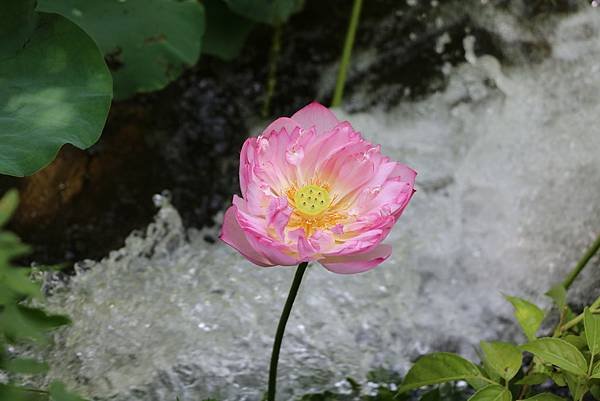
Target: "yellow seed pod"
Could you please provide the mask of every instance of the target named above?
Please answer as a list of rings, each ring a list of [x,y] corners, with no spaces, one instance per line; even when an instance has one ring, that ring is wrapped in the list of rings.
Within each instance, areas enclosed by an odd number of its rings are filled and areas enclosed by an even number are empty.
[[[308,215],[318,215],[327,209],[330,205],[330,195],[328,191],[317,185],[310,184],[303,187],[296,192],[294,196],[295,207],[301,212]]]

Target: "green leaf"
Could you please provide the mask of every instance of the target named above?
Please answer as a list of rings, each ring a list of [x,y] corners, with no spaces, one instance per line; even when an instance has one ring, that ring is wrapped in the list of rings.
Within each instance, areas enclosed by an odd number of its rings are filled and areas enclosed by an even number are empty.
[[[496,384],[491,384],[479,390],[474,394],[470,397],[468,401],[512,401],[512,396],[510,392],[506,388]]]
[[[274,25],[285,22],[292,14],[301,10],[304,4],[304,0],[224,0],[233,11],[245,17],[255,21]]]
[[[81,397],[76,394],[68,392],[65,387],[64,383],[57,381],[55,381],[50,384],[49,389],[50,397],[51,401],[85,401],[85,399]]]
[[[9,232],[4,232],[0,231],[0,268],[5,267],[10,260],[16,257],[25,255],[30,252],[30,247],[26,245],[21,242],[18,236],[13,233]]]
[[[225,4],[222,0],[205,0],[203,3],[205,8],[206,16],[206,30],[203,42],[202,53],[213,55],[227,61],[231,60],[239,54],[244,44],[249,33],[255,25],[254,22],[232,12]]]
[[[597,362],[594,366],[592,370],[592,373],[590,378],[596,379],[600,379],[600,362]]]
[[[36,391],[32,391],[28,389],[8,384],[0,384],[0,400],[5,401],[48,401],[48,397],[47,394]]]
[[[38,374],[47,372],[48,366],[46,363],[40,362],[33,359],[13,359],[5,362],[0,367],[7,371],[15,373],[30,374]]]
[[[515,307],[515,316],[527,337],[531,341],[536,338],[536,333],[540,326],[544,318],[544,312],[534,304],[520,298],[509,296],[504,297]]]
[[[551,372],[550,374],[551,378],[557,386],[562,387],[566,386],[567,384],[565,377],[564,372]]]
[[[49,315],[45,312],[39,309],[32,308],[21,305],[6,305],[0,316],[0,325],[4,330],[6,336],[11,340],[24,339],[28,339],[43,343],[47,341],[46,332],[59,327],[71,323],[67,317],[59,315]]]
[[[600,385],[595,384],[590,387],[590,392],[592,396],[593,396],[595,400],[600,400]]]
[[[33,282],[29,276],[30,274],[30,269],[22,268],[12,268],[2,272],[0,270],[0,279],[1,285],[4,285],[8,287],[11,293],[36,298],[41,298],[40,285],[41,284]]]
[[[435,388],[425,393],[420,397],[420,401],[441,401],[441,396],[439,388]]]
[[[170,82],[179,77],[184,69],[194,65],[199,59],[204,28],[204,14],[202,4],[196,0],[128,0],[124,1],[110,0],[39,0],[38,8],[43,11],[61,14],[77,24],[94,39],[107,59],[113,74],[115,99],[124,99],[138,92],[148,92],[162,89]]]
[[[552,378],[546,374],[542,373],[533,373],[523,377],[523,378],[515,382],[515,384],[522,385],[538,385],[544,383]]]
[[[587,306],[584,311],[584,321],[585,335],[588,347],[592,355],[597,355],[600,351],[600,317],[593,314]]]
[[[501,377],[508,381],[514,377],[521,367],[522,361],[522,353],[517,347],[509,343],[497,342],[483,342],[479,343],[484,354],[485,360]]]
[[[423,386],[459,380],[465,380],[483,377],[476,365],[455,354],[440,352],[426,355],[417,360],[405,377],[404,381],[400,387],[398,392],[403,392]]]
[[[551,393],[546,392],[544,393],[540,393],[526,399],[526,401],[566,401],[565,399],[556,395]]]
[[[560,283],[552,287],[548,292],[544,293],[553,300],[560,311],[566,306],[566,297],[567,295],[565,287]]]
[[[496,382],[500,380],[500,376],[495,374],[490,376],[488,370],[495,372],[488,364],[487,371],[485,367],[477,366],[480,372],[480,376],[476,378],[468,378],[464,380],[474,389],[477,390],[486,386],[490,384],[489,380],[486,379],[486,373],[490,379]]]
[[[573,400],[581,400],[583,396],[589,389],[589,385],[587,381],[587,378],[582,376],[570,374],[565,372],[565,378],[570,392]]]
[[[585,358],[577,348],[571,344],[561,339],[555,338],[542,338],[521,346],[522,350],[527,351],[564,370],[571,373],[582,376],[586,376],[587,363]]]
[[[94,42],[78,27],[66,19],[57,15],[38,13],[39,18],[27,41],[15,52],[3,55],[0,64],[0,173],[18,176],[32,174],[52,161],[61,146],[67,142],[83,150],[95,143],[101,134],[111,101],[111,76]],[[22,0],[7,0],[11,2]]]
[[[13,189],[6,192],[0,200],[0,227],[4,226],[7,223],[17,207],[19,202],[19,195],[17,190]]]
[[[587,348],[587,343],[585,338],[581,335],[568,335],[564,337],[561,338],[564,340],[568,342],[576,347],[581,350]]]

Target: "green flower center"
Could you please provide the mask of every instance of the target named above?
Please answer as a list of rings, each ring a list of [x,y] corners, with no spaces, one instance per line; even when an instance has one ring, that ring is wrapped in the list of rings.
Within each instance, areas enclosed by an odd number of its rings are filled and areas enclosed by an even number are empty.
[[[303,187],[296,192],[294,196],[294,200],[296,208],[303,213],[309,215],[316,215],[326,210],[330,205],[330,195],[328,191],[320,186],[310,184]]]

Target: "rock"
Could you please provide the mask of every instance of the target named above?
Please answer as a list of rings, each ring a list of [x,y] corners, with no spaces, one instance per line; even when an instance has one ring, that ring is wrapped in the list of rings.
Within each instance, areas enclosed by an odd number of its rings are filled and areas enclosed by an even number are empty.
[[[417,355],[434,350],[455,351],[474,358],[474,347],[480,340],[523,339],[501,294],[521,296],[547,306],[543,293],[553,284],[561,280],[599,232],[600,222],[600,103],[600,43],[588,39],[600,35],[600,14],[586,10],[563,18],[546,34],[553,54],[537,64],[503,66],[490,56],[474,56],[450,72],[447,88],[420,101],[402,103],[388,111],[376,108],[350,115],[337,111],[370,139],[381,144],[385,153],[419,170],[417,193],[388,240],[395,248],[389,261],[367,274],[348,276],[331,274],[317,265],[310,267],[289,322],[280,360],[279,399],[290,399],[302,393],[331,387],[348,376],[361,379],[370,369],[381,366],[402,372]],[[209,397],[231,400],[260,400],[266,385],[269,355],[275,328],[293,273],[293,268],[255,268],[226,246],[203,241],[209,231],[185,231],[176,210],[166,202],[145,234],[133,233],[122,248],[101,261],[83,263],[67,285],[51,285],[50,308],[70,314],[75,324],[57,335],[56,344],[46,352],[53,368],[47,379],[58,378],[94,399],[119,401],[198,400]],[[597,284],[597,256],[577,283],[572,302],[584,302]]]

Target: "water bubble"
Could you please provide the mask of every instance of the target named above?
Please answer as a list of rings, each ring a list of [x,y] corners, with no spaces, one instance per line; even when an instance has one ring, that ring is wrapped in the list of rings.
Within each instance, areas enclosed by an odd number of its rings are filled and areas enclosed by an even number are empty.
[[[159,194],[155,194],[152,196],[152,200],[154,204],[157,208],[162,206],[163,200],[162,196]]]
[[[171,203],[171,199],[172,197],[170,191],[166,190],[162,190],[160,194],[154,194],[152,198],[153,203],[157,208],[161,208],[167,206]]]

